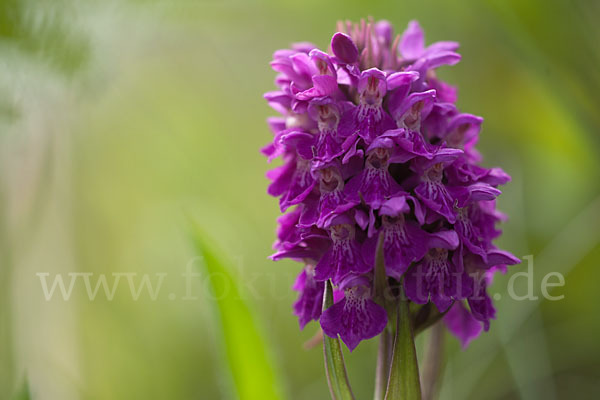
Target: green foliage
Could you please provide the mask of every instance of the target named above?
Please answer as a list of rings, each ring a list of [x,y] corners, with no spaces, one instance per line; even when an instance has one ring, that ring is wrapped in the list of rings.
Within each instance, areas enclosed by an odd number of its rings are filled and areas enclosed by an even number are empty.
[[[27,380],[26,378],[19,390],[12,398],[12,400],[32,400],[32,397],[29,389],[29,385]]]
[[[0,45],[12,46],[25,55],[32,56],[41,61],[47,62],[61,73],[70,75],[78,71],[86,62],[89,56],[89,45],[84,34],[69,24],[69,19],[75,15],[73,5],[63,1],[59,1],[50,3],[27,0],[1,0],[0,5]]]
[[[244,301],[236,282],[229,269],[222,260],[221,252],[216,249],[202,233],[196,229],[193,239],[212,290],[215,303],[219,329],[216,335],[222,342],[225,350],[228,367],[232,377],[237,398],[241,400],[275,400],[282,399],[281,389],[265,338],[261,334],[257,321],[251,310],[250,305]]]

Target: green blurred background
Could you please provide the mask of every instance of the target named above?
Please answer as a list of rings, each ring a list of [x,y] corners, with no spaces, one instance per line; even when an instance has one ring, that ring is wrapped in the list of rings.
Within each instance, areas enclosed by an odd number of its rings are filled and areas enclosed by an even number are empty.
[[[27,382],[33,399],[214,399],[234,397],[212,291],[206,275],[194,279],[191,289],[196,300],[185,300],[186,288],[181,274],[196,264],[187,221],[193,217],[224,251],[242,298],[254,312],[287,399],[327,399],[321,349],[305,350],[302,345],[316,333],[315,323],[300,332],[290,309],[296,295],[289,289],[301,266],[292,262],[268,262],[278,211],[277,201],[265,195],[267,164],[258,149],[272,138],[264,119],[272,114],[261,94],[272,89],[274,74],[268,66],[272,52],[295,41],[310,41],[325,49],[338,19],[387,18],[401,32],[411,18],[420,20],[429,41],[458,40],[464,61],[441,71],[442,78],[459,87],[459,107],[485,118],[480,145],[487,166],[501,166],[514,177],[504,189],[498,206],[511,217],[498,244],[519,256],[534,255],[534,291],[539,295],[543,275],[556,271],[565,275],[566,284],[551,293],[566,296],[561,301],[513,301],[506,296],[507,276],[497,278],[490,292],[505,296],[496,302],[499,315],[489,331],[462,351],[454,338],[446,337],[446,362],[441,399],[593,399],[600,393],[600,289],[600,23],[600,2],[591,0],[387,1],[269,1],[265,0],[65,1],[1,0],[0,13],[0,399],[11,399]],[[134,302],[123,280],[112,302],[101,293],[91,302],[79,282],[67,302],[58,295],[46,302],[40,283],[39,272],[53,275],[77,272],[103,274],[126,273],[166,275],[157,300],[143,294]],[[367,341],[345,358],[358,400],[371,397],[377,342]],[[527,270],[524,264],[513,268],[512,273]],[[417,343],[422,353],[425,335]]]

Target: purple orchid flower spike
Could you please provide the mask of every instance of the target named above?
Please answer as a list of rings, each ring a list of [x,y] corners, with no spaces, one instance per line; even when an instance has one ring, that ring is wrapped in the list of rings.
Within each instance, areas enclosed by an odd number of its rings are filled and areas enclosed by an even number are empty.
[[[268,193],[278,198],[283,216],[279,217],[273,260],[289,258],[305,265],[294,286],[299,295],[293,309],[302,329],[309,321],[319,320],[326,337],[340,337],[351,351],[363,340],[379,335],[386,325],[389,311],[395,309],[406,320],[397,327],[407,327],[406,322],[419,323],[419,312],[447,313],[443,320],[464,346],[489,327],[489,321],[495,317],[493,303],[487,292],[493,273],[519,261],[515,257],[498,249],[493,242],[502,232],[496,225],[507,218],[495,208],[500,185],[508,183],[511,177],[501,169],[483,167],[476,148],[484,119],[462,112],[456,106],[456,89],[436,77],[436,67],[456,64],[460,59],[456,42],[439,42],[426,46],[423,31],[417,22],[412,21],[401,35],[395,35],[390,22],[367,19],[354,24],[348,21],[339,22],[327,52],[309,43],[300,43],[274,53],[271,66],[276,72],[274,91],[264,94],[266,102],[280,115],[267,120],[273,140],[261,150],[270,162],[279,158],[282,164],[266,174],[270,182]],[[383,287],[393,287],[390,299],[382,295]],[[408,308],[408,302],[431,305]],[[329,307],[322,313],[321,302]]]
[[[366,276],[349,276],[340,283],[340,288],[344,290],[344,298],[323,312],[320,323],[324,333],[329,336],[335,338],[339,335],[350,351],[354,350],[360,341],[372,338],[380,334],[387,324],[387,316],[386,311],[372,300],[371,291],[372,282]]]

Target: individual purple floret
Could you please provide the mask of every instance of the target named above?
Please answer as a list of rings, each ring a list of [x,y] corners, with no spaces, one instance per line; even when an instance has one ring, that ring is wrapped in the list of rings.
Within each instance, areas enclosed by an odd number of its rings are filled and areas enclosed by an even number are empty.
[[[494,273],[520,261],[491,242],[501,234],[495,225],[506,218],[495,207],[499,187],[511,179],[502,169],[481,167],[481,156],[475,147],[482,127],[483,118],[457,110],[456,89],[438,79],[435,73],[436,68],[457,63],[460,59],[456,42],[439,42],[426,46],[422,29],[416,21],[411,21],[404,33],[396,36],[390,22],[362,21],[358,24],[339,22],[326,52],[309,43],[294,44],[291,49],[275,51],[271,65],[277,73],[275,80],[277,90],[264,94],[268,104],[281,115],[268,119],[274,140],[262,150],[269,160],[281,159],[282,163],[266,175],[272,181],[267,192],[280,199],[281,212],[273,259],[291,258],[305,264],[293,287],[300,294],[293,308],[302,329],[311,320],[319,321],[325,335],[341,338],[351,351],[362,341],[381,334],[389,319],[384,303],[374,292],[375,260],[381,259],[394,302],[399,300],[400,287],[416,309],[430,307],[443,318],[448,328],[465,346],[490,326],[495,310],[487,291]],[[323,295],[328,280],[333,284],[338,299],[332,306],[322,311]]]
[[[338,285],[344,292],[344,298],[324,311],[320,321],[324,333],[335,338],[338,334],[351,351],[357,346],[360,341],[377,336],[385,328],[388,319],[385,309],[372,300],[372,283],[367,277],[349,275]]]
[[[324,283],[314,280],[314,266],[310,265],[307,265],[298,276],[294,284],[293,289],[299,292],[299,297],[294,306],[294,313],[299,319],[300,328],[303,329],[306,324],[312,320],[320,320],[324,288]]]

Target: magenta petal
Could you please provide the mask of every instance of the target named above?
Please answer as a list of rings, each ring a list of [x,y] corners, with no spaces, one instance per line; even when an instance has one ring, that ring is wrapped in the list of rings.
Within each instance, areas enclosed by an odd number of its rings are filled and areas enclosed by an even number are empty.
[[[415,188],[415,192],[418,198],[429,208],[433,211],[447,218],[450,223],[454,223],[456,220],[456,215],[453,208],[454,200],[448,192],[445,186],[437,182],[423,182]]]
[[[394,197],[390,199],[383,203],[379,211],[380,215],[395,216],[402,213],[408,213],[410,210],[410,206],[408,205],[406,196],[397,196],[399,197]]]
[[[457,53],[449,51],[444,51],[435,54],[434,56],[430,56],[428,60],[427,67],[431,69],[437,68],[443,65],[455,65],[461,60],[461,56]]]
[[[443,51],[455,51],[459,48],[459,44],[458,42],[450,41],[439,41],[441,42],[436,42],[427,47],[426,52],[428,54],[435,53]]]
[[[277,197],[283,194],[288,189],[290,185],[290,181],[295,171],[294,165],[289,164],[285,164],[272,170],[268,171],[266,175],[272,182],[269,186],[267,192],[272,196]]]
[[[490,324],[490,319],[495,319],[495,309],[493,306],[491,298],[487,294],[485,281],[481,281],[476,287],[475,291],[468,299],[468,303],[470,307],[473,317],[479,321],[483,322],[484,330],[488,331]]]
[[[393,39],[393,35],[394,31],[393,27],[390,22],[385,20],[382,20],[375,23],[374,30],[377,37],[382,41],[385,46],[389,46]]]
[[[296,97],[299,100],[311,100],[312,98],[326,96],[334,94],[338,87],[336,78],[332,76],[326,75],[315,75],[312,77],[313,87],[297,94]]]
[[[384,233],[384,240],[383,247],[386,272],[389,276],[399,280],[408,268],[412,262],[421,260],[428,250],[427,244],[427,233],[420,229],[420,227],[412,221],[393,224],[385,224],[383,231]]]
[[[506,265],[513,265],[518,264],[522,261],[509,252],[497,249],[492,249],[487,254],[488,266],[493,267],[491,266]]]
[[[448,230],[446,231],[440,231],[429,235],[429,240],[428,245],[433,248],[456,249],[459,244],[459,240],[458,236],[455,231]]]
[[[452,297],[443,291],[434,290],[430,293],[432,303],[436,306],[440,313],[444,313],[453,303]]]
[[[401,72],[396,72],[391,74],[386,78],[387,82],[387,90],[390,91],[402,86],[409,85],[415,81],[419,78],[419,73],[416,71],[403,71]]]
[[[324,282],[319,282],[314,280],[314,271],[312,270],[313,266],[307,266],[299,275],[294,285],[293,289],[299,292],[299,296],[297,300],[294,304],[294,314],[299,318],[300,329],[303,329],[306,324],[312,320],[318,320],[321,314],[324,288]]]
[[[482,326],[480,322],[473,317],[463,304],[462,302],[456,302],[443,318],[444,322],[451,333],[458,338],[461,343],[463,349],[467,347],[470,342],[481,334],[482,330]]]
[[[404,58],[411,59],[415,59],[419,57],[423,54],[424,50],[424,35],[423,31],[418,22],[413,20],[414,21],[410,21],[407,28],[402,35],[399,47],[401,53]]]
[[[357,61],[358,57],[358,49],[356,45],[351,38],[347,35],[338,31],[337,33],[333,35],[331,42],[331,47],[333,52],[338,59],[344,63],[351,64]]]
[[[321,281],[331,279],[335,285],[339,283],[349,274],[354,273],[362,274],[368,272],[373,268],[373,264],[366,263],[363,257],[361,246],[354,237],[354,226],[346,224],[337,224],[329,228],[333,244],[323,256],[316,266],[315,271],[315,279]]]

